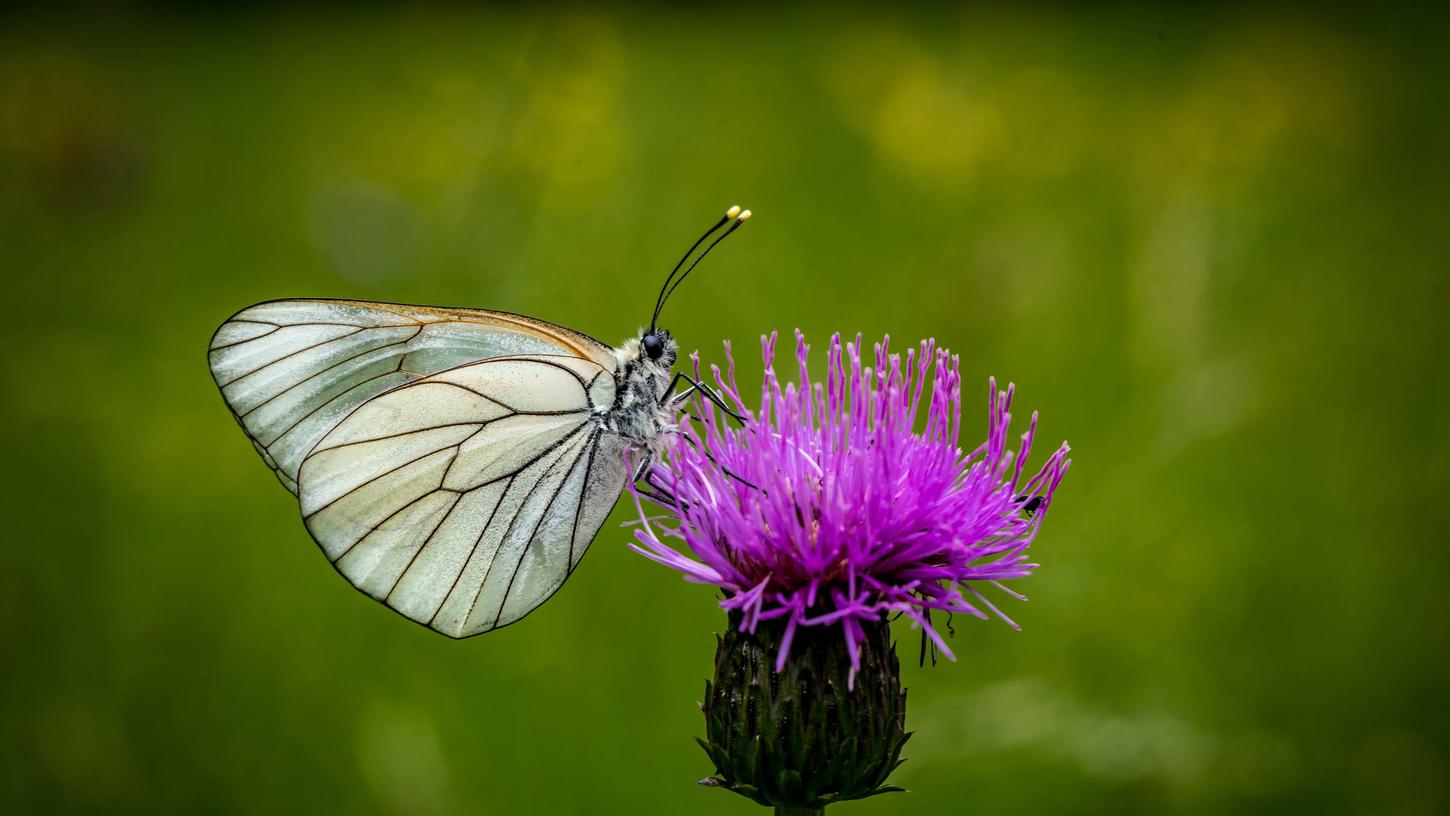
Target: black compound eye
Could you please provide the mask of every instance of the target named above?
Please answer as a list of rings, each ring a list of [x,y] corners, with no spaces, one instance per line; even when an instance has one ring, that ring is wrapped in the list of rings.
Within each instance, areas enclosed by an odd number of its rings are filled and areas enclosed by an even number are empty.
[[[658,360],[664,354],[664,345],[660,337],[652,333],[644,336],[642,341],[645,352],[651,360]]]

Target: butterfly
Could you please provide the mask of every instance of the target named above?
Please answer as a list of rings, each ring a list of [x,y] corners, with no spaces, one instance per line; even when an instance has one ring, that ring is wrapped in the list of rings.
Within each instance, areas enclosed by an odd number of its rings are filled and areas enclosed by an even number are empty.
[[[717,393],[684,372],[671,373],[679,345],[657,320],[670,295],[706,255],[752,215],[734,206],[690,247],[662,285],[648,329],[614,349],[573,329],[510,312],[346,300],[296,299],[268,301],[241,310],[217,328],[209,347],[210,370],[230,411],[281,484],[297,497],[305,527],[331,563],[354,587],[413,621],[458,639],[515,623],[550,598],[573,572],[621,493],[633,459],[635,482],[650,482],[650,466],[683,401],[698,393],[729,411]],[[725,227],[697,257],[694,251]]]

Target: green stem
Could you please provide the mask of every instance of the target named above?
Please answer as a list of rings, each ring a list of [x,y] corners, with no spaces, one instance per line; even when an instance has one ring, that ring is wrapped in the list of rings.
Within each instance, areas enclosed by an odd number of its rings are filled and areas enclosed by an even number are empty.
[[[794,807],[774,807],[775,816],[821,816],[824,812],[824,808]]]

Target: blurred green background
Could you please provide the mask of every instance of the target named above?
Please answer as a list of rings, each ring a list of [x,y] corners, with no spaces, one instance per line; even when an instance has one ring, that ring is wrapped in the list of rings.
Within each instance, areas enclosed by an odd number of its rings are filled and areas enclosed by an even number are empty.
[[[12,311],[4,323],[6,541],[0,548],[0,809],[7,812],[750,813],[748,801],[693,786],[712,769],[691,739],[721,617],[710,593],[627,551],[628,530],[609,524],[570,586],[523,624],[461,643],[434,636],[355,593],[326,566],[281,489],[228,417],[203,355],[211,331],[234,310],[270,297],[327,296],[497,308],[537,315],[616,342],[643,324],[662,275],[702,227],[733,202],[758,215],[679,291],[663,322],[711,360],[731,338],[749,369],[756,336],[772,329],[936,337],[961,353],[973,411],[989,374],[1018,383],[1021,407],[1040,409],[1046,440],[1071,439],[1076,462],[1034,551],[1043,566],[1009,610],[1025,628],[958,620],[959,663],[917,669],[915,638],[903,632],[914,738],[895,780],[914,792],[840,806],[835,813],[1443,813],[1450,808],[1447,372],[1447,54],[1441,27],[1408,11],[1350,18],[1315,10],[919,10],[819,6],[791,12],[718,4],[693,15],[668,9],[484,11],[441,6],[293,11],[45,13],[12,9],[0,17],[0,262]]]

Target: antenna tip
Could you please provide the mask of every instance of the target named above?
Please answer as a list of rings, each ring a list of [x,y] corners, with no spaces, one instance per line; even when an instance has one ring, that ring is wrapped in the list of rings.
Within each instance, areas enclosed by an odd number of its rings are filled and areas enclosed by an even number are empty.
[[[741,212],[741,208],[739,205],[735,205],[727,210],[725,217],[728,219],[735,219]]]
[[[752,213],[751,211],[747,209],[740,212],[738,216],[738,221],[743,222],[747,220],[751,217]]]

